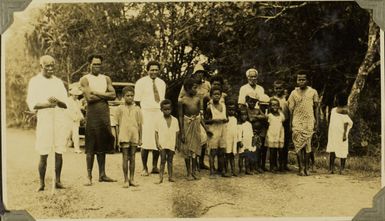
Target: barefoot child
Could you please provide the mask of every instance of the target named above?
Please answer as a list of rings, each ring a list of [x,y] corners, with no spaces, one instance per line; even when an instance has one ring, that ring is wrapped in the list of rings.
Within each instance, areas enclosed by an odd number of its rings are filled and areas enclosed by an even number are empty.
[[[274,172],[278,171],[277,160],[277,152],[279,152],[279,157],[282,158],[283,149],[284,143],[284,130],[283,123],[285,119],[283,113],[278,109],[280,108],[278,99],[272,98],[270,101],[270,112],[267,116],[268,121],[269,125],[267,132],[265,142],[265,146],[269,147],[270,157],[270,172]],[[280,161],[280,168],[283,168],[282,161]]]
[[[255,98],[248,96],[247,95],[245,99],[247,104],[247,108],[248,118],[252,125],[254,134],[253,136],[258,136],[261,141],[262,145],[257,149],[256,150],[254,155],[256,160],[252,167],[254,169],[258,172],[261,173],[268,170],[265,167],[267,148],[262,144],[266,143],[264,142],[266,134],[266,127],[267,129],[266,121],[266,117],[260,108],[256,108],[258,100]]]
[[[283,168],[279,168],[281,172],[287,171],[291,171],[290,170],[288,166],[288,156],[290,137],[290,114],[287,101],[286,98],[287,97],[285,93],[284,82],[281,80],[276,80],[273,85],[274,85],[274,93],[273,98],[277,99],[279,101],[280,109],[282,112],[285,118],[285,120],[283,124],[284,128],[284,146],[282,151],[282,155],[280,155],[279,161]]]
[[[225,138],[226,128],[226,124],[228,121],[226,111],[226,107],[224,102],[220,102],[222,91],[220,87],[216,86],[211,89],[210,93],[211,97],[211,101],[208,105],[207,109],[205,112],[205,122],[210,131],[213,133],[213,136],[208,139],[209,159],[210,174],[210,178],[215,178],[214,169],[214,164],[215,156],[217,156],[218,162],[218,168],[220,168],[220,172],[223,177],[227,176],[225,175],[224,161],[224,156],[226,147]]]
[[[319,99],[317,91],[309,86],[308,85],[307,76],[306,72],[301,71],[297,75],[297,83],[298,87],[293,90],[290,95],[288,99],[288,104],[291,115],[291,119],[292,138],[296,153],[297,153],[297,158],[299,169],[298,175],[302,176],[306,175],[307,176],[309,175],[308,168],[308,161],[312,150],[311,145],[312,136],[314,132],[318,128],[319,104]]]
[[[173,175],[173,157],[175,152],[177,141],[179,134],[179,127],[177,119],[171,115],[172,108],[172,104],[170,100],[166,99],[160,103],[160,107],[163,115],[155,124],[155,139],[157,147],[160,152],[161,159],[160,170],[160,177],[159,184],[163,182],[163,178],[165,166],[167,160],[168,178],[169,182],[174,182]]]
[[[179,99],[178,106],[180,130],[181,145],[180,149],[185,159],[186,168],[187,172],[187,179],[190,181],[199,179],[196,173],[196,163],[197,165],[196,157],[201,154],[201,127],[203,126],[205,131],[208,136],[212,134],[207,130],[203,120],[200,114],[200,98],[196,96],[196,92],[197,84],[195,80],[191,79],[187,79],[184,83],[184,87],[186,94]]]
[[[336,107],[332,109],[328,134],[328,139],[327,150],[330,154],[330,158],[329,169],[331,174],[333,174],[335,166],[334,161],[336,157],[340,158],[341,162],[340,169],[340,175],[345,168],[345,164],[348,153],[348,135],[353,123],[349,116],[347,112],[347,100],[348,96],[344,93],[338,93],[335,98]]]
[[[239,141],[240,139],[238,154],[239,152],[239,174],[242,174],[241,175],[245,173],[249,175],[251,175],[252,174],[250,170],[250,161],[252,153],[256,149],[252,146],[253,136],[253,131],[252,126],[248,119],[249,119],[248,116],[247,109],[241,109],[240,114],[240,125],[238,125],[238,133]]]
[[[122,165],[124,177],[124,183],[123,188],[127,188],[130,186],[139,186],[134,182],[135,164],[135,156],[136,150],[138,145],[141,145],[142,141],[142,123],[143,121],[141,111],[139,107],[135,105],[133,98],[134,98],[134,88],[130,86],[126,86],[122,91],[124,98],[125,103],[121,105],[117,108],[115,117],[119,127],[118,139],[121,147],[123,160]],[[130,161],[129,170],[129,180],[128,177],[128,161]]]
[[[236,112],[237,104],[233,101],[229,101],[227,104],[227,110],[228,122],[226,126],[226,138],[225,136],[226,143],[225,168],[227,168],[228,162],[230,165],[231,175],[234,176],[238,176],[235,172],[235,155],[237,152],[238,132],[237,119]]]

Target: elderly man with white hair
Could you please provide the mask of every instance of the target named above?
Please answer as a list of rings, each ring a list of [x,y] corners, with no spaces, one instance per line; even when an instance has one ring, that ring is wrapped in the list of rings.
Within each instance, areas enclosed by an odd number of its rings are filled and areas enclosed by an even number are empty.
[[[264,88],[261,86],[257,84],[258,76],[258,72],[256,69],[252,68],[246,71],[246,75],[248,82],[248,83],[244,85],[240,88],[238,100],[238,104],[242,105],[246,104],[246,95],[259,100],[260,101],[262,101],[269,100],[268,96],[264,94]]]
[[[66,142],[70,132],[67,121],[65,109],[67,108],[66,102],[67,98],[67,92],[62,81],[53,75],[54,73],[55,59],[48,55],[44,55],[40,59],[41,72],[30,79],[28,86],[27,103],[31,111],[37,111],[36,141],[35,146],[37,151],[40,155],[40,159],[38,168],[40,179],[40,186],[38,191],[43,191],[45,187],[45,175],[46,171],[48,154],[53,150],[55,153],[55,188],[60,189],[64,188],[60,180],[61,171],[63,162],[62,155],[66,147]]]

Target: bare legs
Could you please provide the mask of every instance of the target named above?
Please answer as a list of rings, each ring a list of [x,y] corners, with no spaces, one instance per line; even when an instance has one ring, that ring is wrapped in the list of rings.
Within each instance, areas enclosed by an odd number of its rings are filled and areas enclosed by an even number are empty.
[[[143,167],[142,176],[147,176],[149,175],[148,170],[147,164],[149,152],[150,150],[141,148],[141,155]],[[153,155],[153,167],[151,173],[159,173],[159,168],[158,170],[157,165],[159,157],[159,151],[155,150],[151,150]]]
[[[139,186],[134,182],[135,164],[135,160],[136,146],[132,146],[127,148],[122,148],[122,157],[123,163],[122,161],[122,166],[124,177],[124,183],[123,187],[126,188],[127,188],[130,186]],[[128,169],[129,171],[129,179],[128,176]],[[130,162],[128,168],[128,161]]]
[[[163,177],[166,163],[167,161],[168,177],[169,182],[175,182],[173,178],[173,172],[172,168],[174,152],[172,150],[166,149],[162,149],[160,152],[161,159],[160,170],[160,179],[159,184],[163,182]]]
[[[105,162],[106,154],[104,153],[98,153],[97,156],[98,165],[99,169],[99,182],[116,182],[116,180],[110,178],[106,175],[105,170]],[[94,160],[94,154],[92,153],[87,153],[86,156],[87,167],[88,183],[84,184],[87,186],[91,186],[92,184],[92,172]]]
[[[61,183],[60,177],[61,179],[61,173],[63,162],[62,154],[56,153],[55,154],[55,188],[58,189],[63,189],[64,187]],[[38,191],[44,191],[45,187],[45,176],[46,172],[48,155],[40,155],[40,159],[38,167],[40,181],[40,185],[38,189]]]

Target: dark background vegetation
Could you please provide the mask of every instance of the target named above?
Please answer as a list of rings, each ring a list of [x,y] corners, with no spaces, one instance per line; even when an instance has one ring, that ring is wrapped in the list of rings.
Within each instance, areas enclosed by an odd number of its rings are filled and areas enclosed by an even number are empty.
[[[295,71],[306,70],[310,75],[311,85],[320,93],[322,111],[321,150],[325,147],[327,139],[328,114],[333,105],[334,93],[344,90],[350,92],[360,73],[364,78],[363,90],[353,89],[359,94],[358,100],[350,102],[358,106],[353,115],[354,125],[350,136],[352,154],[380,156],[381,111],[380,104],[380,69],[375,65],[363,75],[359,69],[365,60],[369,50],[370,14],[353,2],[175,2],[172,3],[109,3],[87,4],[48,4],[38,12],[31,30],[23,34],[23,41],[7,44],[6,70],[7,126],[22,127],[26,125],[26,88],[28,80],[39,71],[38,57],[44,54],[50,54],[57,59],[57,76],[63,79],[67,84],[77,81],[87,70],[86,58],[90,53],[97,52],[105,55],[104,70],[115,81],[123,81],[134,82],[144,74],[144,66],[147,60],[159,60],[162,65],[162,77],[168,84],[167,96],[175,101],[183,79],[190,74],[199,54],[208,57],[204,64],[205,68],[212,74],[217,73],[229,81],[228,92],[232,98],[236,98],[240,86],[246,82],[244,73],[248,68],[255,67],[260,71],[260,83],[268,93],[271,92],[273,80],[280,79],[286,81],[289,92],[295,87]],[[375,42],[371,63],[375,63],[379,58],[379,42]]]

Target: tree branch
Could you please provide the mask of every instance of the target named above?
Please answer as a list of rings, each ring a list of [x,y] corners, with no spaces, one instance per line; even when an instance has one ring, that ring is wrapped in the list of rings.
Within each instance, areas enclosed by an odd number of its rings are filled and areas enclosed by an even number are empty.
[[[373,71],[374,71],[375,68],[381,64],[381,60],[378,60],[378,61],[372,64],[368,69],[367,74],[369,74]]]

